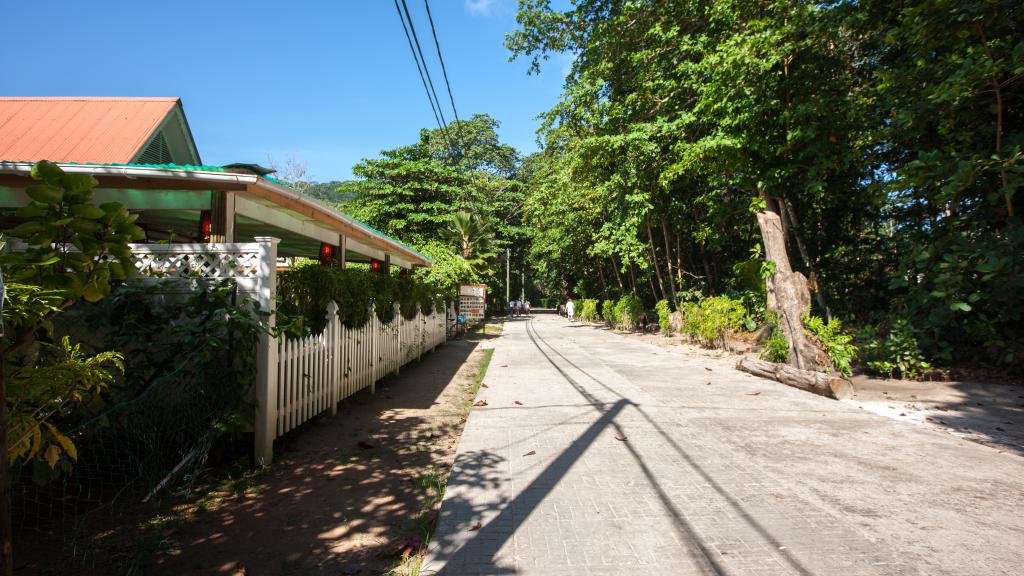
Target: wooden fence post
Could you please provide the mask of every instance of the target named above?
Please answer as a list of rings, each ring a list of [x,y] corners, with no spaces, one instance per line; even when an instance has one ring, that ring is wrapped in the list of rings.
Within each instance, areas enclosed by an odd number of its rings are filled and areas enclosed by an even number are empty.
[[[337,413],[338,404],[340,400],[340,387],[342,382],[341,371],[341,352],[340,321],[337,313],[339,308],[336,302],[332,300],[327,304],[327,348],[330,360],[329,382],[330,390],[329,398],[330,404],[330,415],[334,417]]]
[[[270,465],[273,460],[273,443],[277,433],[278,369],[278,341],[267,333],[262,333],[257,346],[256,388],[257,414],[254,428],[255,436],[255,455],[256,463],[263,466]],[[275,323],[274,312],[277,279],[276,272],[277,246],[280,240],[272,237],[255,237],[256,241],[259,245],[259,273],[257,277],[257,287],[256,298],[261,310],[270,314],[267,319],[267,327],[272,329]]]
[[[402,348],[402,333],[404,318],[402,317],[400,305],[397,302],[394,306],[395,317],[394,315],[393,324],[397,327],[395,353],[395,368],[394,373],[396,376],[400,374],[400,369],[404,360],[404,356]]]
[[[379,322],[375,311],[376,307],[375,303],[371,303],[370,308],[369,328],[370,336],[370,373],[371,385],[370,383],[371,394],[375,394],[378,365],[379,335]]]

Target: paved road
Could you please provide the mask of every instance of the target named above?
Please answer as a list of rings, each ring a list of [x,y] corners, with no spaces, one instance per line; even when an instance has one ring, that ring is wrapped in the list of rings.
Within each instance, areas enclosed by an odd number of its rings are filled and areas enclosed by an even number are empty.
[[[1024,575],[1024,457],[859,410],[856,405],[829,400],[733,370],[732,360],[682,355],[601,329],[568,322],[554,315],[507,322],[479,397],[489,405],[473,409],[459,446],[438,527],[424,563],[423,574],[666,575],[876,575],[909,574]]]

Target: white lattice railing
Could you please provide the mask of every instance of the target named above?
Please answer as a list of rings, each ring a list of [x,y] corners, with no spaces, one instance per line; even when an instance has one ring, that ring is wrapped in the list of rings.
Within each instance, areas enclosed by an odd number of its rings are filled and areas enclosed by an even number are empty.
[[[263,334],[257,350],[255,446],[257,460],[267,465],[273,460],[273,440],[327,410],[335,414],[339,401],[365,388],[373,389],[377,381],[446,341],[445,310],[436,310],[428,315],[418,313],[411,321],[403,318],[397,309],[392,322],[381,323],[371,306],[368,323],[359,328],[347,329],[338,320],[336,303],[328,306],[327,326],[321,334],[297,339],[275,339]],[[255,299],[263,310],[273,310],[277,279],[276,274],[277,238],[256,238],[256,242],[227,244],[132,244],[134,266],[141,277],[155,280],[209,278],[234,278],[239,291]],[[268,320],[273,325],[273,314]]]
[[[419,313],[411,320],[404,318],[396,306],[394,319],[386,324],[379,320],[372,305],[369,311],[369,319],[362,327],[351,329],[344,327],[337,316],[337,304],[330,302],[327,311],[327,325],[322,333],[301,338],[283,338],[277,341],[277,368],[275,381],[267,384],[277,387],[269,397],[276,398],[274,420],[274,437],[280,436],[326,411],[336,413],[338,402],[360,390],[375,387],[375,383],[388,374],[397,373],[402,366],[445,342],[445,317],[443,311],[434,311],[430,314]]]

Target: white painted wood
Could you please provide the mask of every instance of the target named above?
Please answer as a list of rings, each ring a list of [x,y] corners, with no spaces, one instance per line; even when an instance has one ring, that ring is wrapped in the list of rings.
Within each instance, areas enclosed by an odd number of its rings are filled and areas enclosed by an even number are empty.
[[[260,337],[257,347],[257,358],[255,392],[257,405],[254,429],[255,435],[255,454],[257,463],[261,465],[270,465],[273,459],[273,444],[277,427],[278,411],[278,346],[269,334],[263,332]],[[276,264],[278,239],[270,237],[258,237],[258,277],[256,300],[261,309],[269,313],[267,320],[269,329],[274,326],[274,312],[276,292]]]

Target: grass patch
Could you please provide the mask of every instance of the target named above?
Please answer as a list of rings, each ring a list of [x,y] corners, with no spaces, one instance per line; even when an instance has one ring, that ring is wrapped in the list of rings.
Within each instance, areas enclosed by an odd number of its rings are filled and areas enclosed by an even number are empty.
[[[479,367],[477,373],[474,377],[474,385],[472,391],[474,396],[478,392],[483,381],[494,353],[494,348],[490,349],[483,350],[483,358]]]

